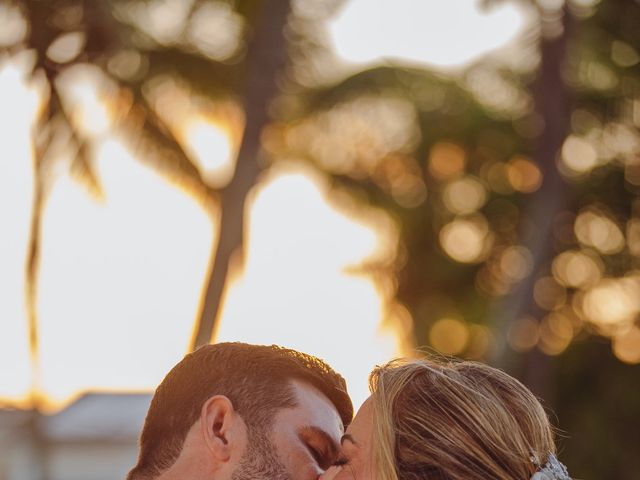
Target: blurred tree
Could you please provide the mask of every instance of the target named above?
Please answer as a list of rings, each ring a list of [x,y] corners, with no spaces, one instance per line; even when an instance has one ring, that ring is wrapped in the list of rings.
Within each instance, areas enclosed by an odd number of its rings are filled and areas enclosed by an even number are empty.
[[[205,290],[202,310],[197,323],[193,348],[209,343],[213,337],[223,292],[232,255],[243,247],[244,211],[245,203],[248,193],[257,181],[260,170],[261,138],[262,131],[269,121],[269,108],[278,91],[277,80],[285,61],[286,55],[284,32],[290,7],[288,0],[281,0],[265,9],[255,34],[250,42],[246,61],[246,91],[244,97],[244,106],[246,121],[242,140],[232,180],[224,190],[220,199],[221,217],[219,228],[220,235],[213,263],[213,269]]]
[[[193,345],[211,340],[231,256],[242,244],[244,202],[263,164],[261,159],[299,158],[330,176],[337,191],[384,210],[396,223],[401,235],[398,255],[387,265],[377,265],[395,280],[394,305],[388,317],[409,312],[415,345],[469,358],[489,360],[511,371],[544,397],[569,435],[562,456],[575,477],[629,479],[640,469],[637,458],[638,440],[624,432],[640,410],[640,391],[637,386],[640,357],[640,67],[640,4],[635,0],[523,1],[535,19],[510,64],[486,57],[454,76],[392,62],[343,76],[323,73],[328,50],[320,26],[343,2],[297,2],[287,20],[289,4],[242,1],[113,0],[107,3],[75,0],[4,2],[29,24],[28,32],[3,48],[12,55],[27,48],[35,53],[32,78],[44,80],[49,94],[34,136],[37,174],[29,265],[31,345],[37,351],[35,299],[40,218],[49,183],[52,138],[64,130],[74,153],[73,170],[98,195],[100,182],[91,168],[91,141],[73,122],[56,79],[74,65],[91,64],[117,86],[115,99],[123,132],[145,150],[140,158],[190,190],[213,212],[220,211],[220,231]],[[153,96],[153,85],[165,78],[208,100],[230,99],[244,106],[246,124],[232,180],[225,187],[210,186]],[[206,23],[222,18],[242,18],[238,42],[221,50],[214,39],[195,34],[204,17]],[[179,27],[153,30],[154,9],[178,8]],[[84,42],[75,50],[54,45],[79,31]]]
[[[640,69],[640,5],[630,0],[521,2],[534,8],[536,19],[515,69],[485,59],[469,67],[461,79],[441,77],[428,70],[392,65],[359,72],[334,84],[303,88],[298,103],[304,105],[282,127],[280,150],[272,146],[277,154],[299,155],[329,172],[338,189],[350,191],[356,198],[385,209],[397,220],[401,233],[401,250],[394,268],[397,281],[396,298],[411,312],[416,343],[450,354],[489,359],[521,378],[558,412],[560,426],[572,435],[566,442],[566,460],[575,476],[582,478],[632,478],[638,468],[633,457],[640,445],[614,429],[640,412],[640,395],[637,388],[627,390],[625,385],[636,385],[640,358],[640,290],[638,227]],[[419,130],[399,148],[381,149],[375,142],[377,133],[388,146],[394,137],[385,135],[394,121]],[[314,134],[323,138],[319,141],[354,151],[337,161],[311,140]],[[386,101],[387,105],[406,104],[381,131],[378,117],[395,113],[378,105]],[[375,133],[366,137],[356,127],[344,134],[339,127],[360,123]],[[608,449],[598,448],[605,436],[611,444]],[[616,371],[610,378],[603,369]],[[611,347],[602,349],[603,338]]]
[[[211,213],[219,211],[220,220],[218,241],[211,256],[212,264],[202,300],[202,309],[195,330],[193,347],[209,342],[213,333],[231,256],[242,244],[244,201],[260,172],[259,157],[260,133],[268,118],[268,106],[276,92],[277,76],[286,56],[283,33],[289,9],[288,1],[278,2],[274,8],[264,8],[257,2],[233,2],[250,39],[247,53],[238,47],[234,56],[217,62],[208,51],[203,52],[197,36],[191,34],[214,5],[220,7],[225,3],[196,0],[182,3],[188,12],[173,36],[145,28],[154,8],[172,8],[170,2],[136,1],[89,2],[81,0],[28,1],[20,2],[5,0],[3,4],[11,21],[25,23],[24,32],[7,41],[0,53],[15,55],[26,50],[34,53],[30,76],[32,80],[43,81],[47,97],[34,131],[36,185],[30,237],[27,284],[27,297],[31,352],[36,355],[38,349],[36,299],[41,217],[46,196],[52,182],[51,163],[59,160],[62,155],[55,147],[56,138],[69,138],[62,152],[73,156],[71,167],[77,178],[88,186],[91,192],[100,196],[100,182],[94,173],[92,161],[92,140],[72,118],[73,113],[59,80],[62,75],[79,65],[98,66],[102,78],[97,79],[115,84],[116,100],[112,106],[117,111],[119,130],[139,150],[141,159],[195,195]],[[214,188],[207,182],[171,123],[159,110],[150,88],[152,81],[168,76],[180,80],[191,93],[214,99],[239,98],[245,108],[246,123],[233,177],[226,187]]]

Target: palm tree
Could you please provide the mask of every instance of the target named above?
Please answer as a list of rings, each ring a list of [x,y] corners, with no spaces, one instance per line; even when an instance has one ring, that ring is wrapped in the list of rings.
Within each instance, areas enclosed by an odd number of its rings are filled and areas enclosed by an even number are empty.
[[[116,106],[119,116],[118,129],[141,154],[141,160],[194,194],[209,212],[220,211],[218,244],[213,247],[209,277],[203,289],[201,312],[196,322],[192,348],[212,340],[231,255],[242,246],[244,205],[248,193],[257,180],[262,166],[259,160],[261,131],[269,119],[268,108],[277,93],[277,79],[286,57],[283,31],[290,8],[288,0],[266,8],[258,2],[236,2],[236,11],[243,17],[250,40],[245,56],[242,51],[230,62],[215,61],[194,49],[192,45],[159,43],[123,12],[133,1],[92,2],[81,0],[30,1],[16,2],[5,0],[3,4],[15,14],[19,12],[27,25],[27,34],[1,49],[5,54],[12,55],[25,50],[34,51],[35,59],[29,75],[32,80],[41,79],[46,84],[47,98],[34,127],[35,188],[28,253],[26,285],[30,349],[36,373],[38,347],[37,282],[40,252],[42,212],[51,183],[49,172],[55,156],[50,153],[55,136],[68,135],[68,150],[73,152],[72,168],[78,179],[86,184],[91,192],[100,195],[100,181],[92,167],[92,140],[72,120],[72,114],[57,79],[76,64],[91,64],[100,68],[102,74],[117,85]],[[213,188],[202,175],[197,165],[165,119],[154,108],[144,90],[147,80],[167,74],[179,78],[191,91],[213,99],[240,97],[244,102],[246,122],[233,177],[224,188]],[[124,77],[114,74],[108,62],[122,51],[136,51],[145,61],[148,69],[141,74]],[[85,42],[71,58],[59,58],[51,54],[52,45],[63,36],[81,31]],[[191,3],[183,30],[207,1],[197,0]]]

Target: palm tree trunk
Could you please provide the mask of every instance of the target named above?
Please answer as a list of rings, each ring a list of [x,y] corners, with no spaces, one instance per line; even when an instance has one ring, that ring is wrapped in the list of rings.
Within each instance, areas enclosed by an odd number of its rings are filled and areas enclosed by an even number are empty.
[[[47,146],[39,145],[34,140],[34,184],[33,203],[31,212],[29,236],[27,249],[25,289],[25,307],[27,315],[28,339],[31,379],[31,415],[29,423],[29,430],[32,452],[36,463],[35,467],[39,480],[48,480],[46,444],[41,432],[41,406],[42,402],[41,379],[41,367],[39,355],[39,333],[37,299],[38,301],[38,275],[40,266],[42,217],[46,193],[45,178],[43,172],[44,154]],[[50,143],[47,138],[44,144]],[[42,120],[38,123],[42,126]]]
[[[269,120],[268,107],[277,92],[277,77],[286,59],[286,44],[284,36],[284,29],[290,9],[289,0],[279,0],[274,2],[263,2],[262,18],[248,48],[245,105],[246,124],[237,159],[236,168],[232,180],[222,193],[220,201],[221,214],[219,225],[219,240],[212,255],[213,260],[191,346],[192,349],[210,342],[214,336],[219,315],[222,298],[228,275],[230,259],[235,252],[242,252],[243,242],[245,201],[250,190],[256,183],[262,167],[259,162],[261,132]]]
[[[569,128],[569,97],[561,74],[564,65],[569,15],[568,9],[564,6],[562,21],[562,32],[556,36],[550,37],[544,35],[544,24],[540,47],[541,55],[541,66],[533,88],[536,112],[541,116],[544,122],[544,130],[538,139],[535,157],[544,179],[541,187],[530,201],[530,207],[524,215],[535,228],[529,230],[529,238],[523,243],[530,251],[534,260],[534,267],[531,275],[521,282],[502,305],[499,313],[496,317],[499,323],[499,341],[496,358],[496,363],[505,370],[513,372],[516,368],[517,358],[507,345],[506,337],[510,324],[528,314],[538,319],[545,314],[534,301],[533,290],[541,269],[553,259],[554,253],[553,223],[558,214],[566,208],[569,201],[568,186],[559,174],[556,161]],[[549,393],[548,376],[549,359],[537,349],[530,351],[521,368],[523,380],[538,395],[547,398]],[[542,23],[546,22],[541,11]]]

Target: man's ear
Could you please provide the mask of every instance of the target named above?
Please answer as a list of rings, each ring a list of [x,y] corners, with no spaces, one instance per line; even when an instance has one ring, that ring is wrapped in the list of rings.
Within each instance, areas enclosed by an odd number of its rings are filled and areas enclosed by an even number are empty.
[[[200,425],[205,443],[209,451],[220,461],[225,462],[229,460],[234,452],[240,450],[244,450],[244,445],[246,442],[246,428],[243,420],[234,408],[232,403],[228,397],[220,395],[216,395],[208,399],[203,405],[201,412]]]

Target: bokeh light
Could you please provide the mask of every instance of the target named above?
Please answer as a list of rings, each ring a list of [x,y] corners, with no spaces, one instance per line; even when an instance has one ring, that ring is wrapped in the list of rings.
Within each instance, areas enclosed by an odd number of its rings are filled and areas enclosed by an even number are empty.
[[[533,349],[537,344],[540,337],[540,329],[538,321],[531,317],[527,316],[516,320],[511,324],[507,333],[507,340],[512,349],[519,352],[524,352]]]
[[[230,180],[233,174],[236,157],[236,149],[232,142],[233,138],[226,126],[214,121],[201,117],[196,116],[189,119],[184,125],[184,141],[188,146],[188,150],[209,185],[218,187],[226,185]]]
[[[440,244],[444,251],[453,259],[462,263],[475,263],[483,260],[489,251],[493,241],[493,235],[490,231],[485,216],[478,214],[473,216],[457,218],[443,227],[440,232],[439,237]]]
[[[507,168],[507,177],[510,184],[515,191],[526,193],[532,193],[539,189],[542,183],[543,176],[538,166],[529,159],[524,157],[516,157],[509,162]]]
[[[613,337],[612,342],[613,351],[617,358],[622,361],[629,364],[636,364],[640,363],[640,329],[638,326],[634,326],[629,329],[621,332]]]
[[[464,357],[473,360],[480,360],[485,359],[488,352],[490,352],[494,345],[494,337],[490,329],[486,326],[482,325],[473,324],[469,325],[470,333],[470,338],[464,352]]]
[[[487,192],[480,180],[473,176],[468,175],[451,182],[445,187],[442,198],[445,205],[453,214],[469,214],[481,208],[487,200]]]
[[[640,256],[640,218],[633,218],[628,221],[627,226],[627,239],[629,251],[632,255],[636,256]]]
[[[9,3],[3,2],[0,6],[0,23],[3,27],[0,31],[0,47],[12,45],[21,41],[27,33],[29,27],[24,17],[17,6]]]
[[[86,35],[82,32],[70,32],[60,36],[48,47],[46,54],[49,59],[60,64],[70,62],[80,55],[86,40]]]
[[[106,81],[101,71],[96,67],[85,65],[80,65],[69,68],[60,76],[58,81],[64,97],[65,106],[68,110],[72,125],[89,138],[101,137],[108,133],[112,125],[113,118],[105,100],[112,95],[114,86]]]
[[[540,336],[538,345],[541,351],[549,355],[559,355],[569,346],[573,338],[574,331],[571,319],[561,313],[553,312],[543,318],[539,328]]]
[[[613,41],[611,47],[611,58],[616,64],[622,67],[630,67],[636,65],[640,60],[640,56],[635,48],[625,42],[619,41]]]
[[[522,246],[512,246],[507,248],[501,253],[499,261],[500,270],[509,282],[517,282],[527,277],[531,273],[534,264],[533,257],[528,249]]]
[[[285,134],[285,145],[281,146],[288,156],[311,157],[324,168],[332,172],[366,175],[374,169],[380,160],[392,154],[408,151],[418,142],[420,137],[414,107],[407,100],[386,96],[376,96],[364,95],[355,99],[341,103],[329,110],[314,115],[310,118],[293,125]],[[271,149],[278,147],[271,141]]]
[[[217,61],[224,61],[229,59],[239,51],[243,44],[242,35],[244,28],[243,18],[233,10],[232,6],[223,2],[201,2],[191,15],[186,36],[190,44],[194,46],[207,57]]]
[[[565,286],[573,288],[584,288],[597,284],[604,272],[604,267],[599,257],[595,254],[584,251],[567,251],[560,254],[553,260],[552,269],[554,277],[558,282]]]
[[[428,161],[428,170],[431,175],[438,180],[444,180],[459,176],[463,173],[466,163],[466,153],[463,148],[455,144],[446,142],[440,142],[435,145],[431,149]]]
[[[620,252],[625,247],[625,240],[622,232],[620,228],[608,215],[594,209],[584,209],[577,217],[575,221],[574,228],[576,236],[581,243],[587,246],[593,247],[605,254],[612,254]]]
[[[578,175],[583,174],[591,170],[598,165],[598,158],[596,149],[586,140],[580,137],[571,134],[565,141],[562,147],[561,156],[561,171],[569,175]]]
[[[534,288],[534,298],[537,304],[542,308],[548,310],[552,310],[562,305],[566,302],[567,296],[566,289],[561,285],[551,276],[540,277],[535,283]]]
[[[640,275],[636,273],[622,278],[603,278],[598,284],[587,290],[582,298],[580,307],[585,318],[596,326],[602,328],[604,332],[615,331],[619,328],[627,326],[633,322],[640,311]]]
[[[468,343],[470,338],[470,332],[466,322],[455,318],[442,318],[435,322],[432,326],[429,332],[429,342],[439,352],[446,355],[454,355],[459,354],[464,350]]]
[[[490,162],[483,166],[484,177],[489,184],[492,190],[501,195],[508,195],[514,193],[514,188],[509,177],[510,170],[509,165],[503,162]]]

